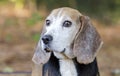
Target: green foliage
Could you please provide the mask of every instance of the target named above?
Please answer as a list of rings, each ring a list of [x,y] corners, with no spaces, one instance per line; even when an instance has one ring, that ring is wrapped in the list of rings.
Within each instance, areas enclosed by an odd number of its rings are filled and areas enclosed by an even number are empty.
[[[32,26],[36,24],[38,22],[42,20],[42,17],[37,13],[33,13],[31,17],[32,18],[27,19],[26,23],[28,26]]]
[[[34,34],[32,36],[33,41],[38,42],[39,38],[40,38],[40,34],[38,33]]]
[[[7,42],[10,42],[12,39],[12,35],[8,34],[7,34],[5,38],[6,43]]]
[[[5,21],[4,26],[5,24],[5,27],[17,25],[18,24],[17,19],[11,18],[7,18]]]
[[[3,72],[8,72],[6,73],[10,72],[9,73],[13,72],[13,69],[10,67],[5,67],[3,70]]]
[[[42,4],[44,4],[47,8],[47,10],[51,11],[53,9],[61,7],[70,7],[78,9],[81,13],[86,14],[90,16],[94,17],[104,22],[111,23],[115,21],[118,22],[116,21],[120,20],[120,0],[59,0],[61,1],[57,0],[36,0],[37,7]]]
[[[8,2],[8,0],[0,0],[0,4],[4,4]]]

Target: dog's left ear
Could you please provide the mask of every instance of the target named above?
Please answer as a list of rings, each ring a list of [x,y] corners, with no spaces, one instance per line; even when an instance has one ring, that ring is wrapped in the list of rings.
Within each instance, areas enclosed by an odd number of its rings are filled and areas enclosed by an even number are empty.
[[[51,55],[51,52],[47,52],[44,50],[42,50],[42,47],[41,38],[40,39],[37,46],[35,50],[34,57],[33,55],[32,61],[36,64],[45,64],[49,59]],[[41,36],[42,38],[42,36],[45,31],[44,27],[43,30],[41,34]]]
[[[74,54],[76,57],[78,62],[81,63],[86,64],[90,63],[95,59],[96,55],[98,52],[103,42],[102,41],[99,34],[96,30],[94,26],[93,28],[93,26],[89,18],[90,17],[85,16],[81,16],[80,18],[81,26],[80,24],[80,29],[77,34],[74,41],[73,50]]]
[[[51,53],[52,52],[47,52],[41,49],[41,45],[40,40],[39,40],[38,44],[35,50],[35,52],[33,56],[32,61],[36,64],[44,64],[49,60]]]

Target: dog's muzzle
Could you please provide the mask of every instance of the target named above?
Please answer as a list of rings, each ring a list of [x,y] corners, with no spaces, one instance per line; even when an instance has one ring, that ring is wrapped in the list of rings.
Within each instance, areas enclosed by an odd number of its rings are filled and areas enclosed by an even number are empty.
[[[44,44],[45,47],[44,48],[45,51],[48,52],[53,52],[53,50],[51,50],[50,45],[51,41],[52,43],[53,37],[50,35],[44,35],[42,38],[42,40]],[[60,52],[58,53],[61,53],[65,58],[69,58],[63,53],[67,50],[65,48]],[[57,52],[55,49],[54,52]]]
[[[50,42],[54,39],[53,38],[51,35],[44,35],[42,38],[43,43],[45,44],[45,48],[43,49],[47,52],[50,52],[51,51],[49,47]]]

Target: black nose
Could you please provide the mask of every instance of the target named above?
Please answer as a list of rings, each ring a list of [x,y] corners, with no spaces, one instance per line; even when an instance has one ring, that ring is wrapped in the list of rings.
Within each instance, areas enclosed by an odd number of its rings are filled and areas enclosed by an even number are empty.
[[[44,35],[42,38],[44,44],[49,44],[53,39],[54,38],[50,35]]]

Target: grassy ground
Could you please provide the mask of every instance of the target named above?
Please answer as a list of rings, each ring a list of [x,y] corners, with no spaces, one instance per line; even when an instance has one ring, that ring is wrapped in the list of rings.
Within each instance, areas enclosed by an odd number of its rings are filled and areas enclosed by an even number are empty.
[[[31,61],[34,51],[35,46],[39,38],[42,25],[43,25],[43,21],[44,17],[41,17],[38,13],[32,12],[28,10],[20,10],[16,12],[12,7],[6,7],[8,8],[2,7],[0,7],[1,12],[0,13],[0,71],[3,72],[23,71],[28,71],[29,73],[32,69],[32,61]],[[93,19],[93,23],[101,35],[104,42],[104,44],[101,50],[98,55],[98,64],[100,68],[100,70],[101,76],[112,76],[111,74],[113,70],[120,69],[120,31],[120,27],[119,25],[103,26],[105,25],[100,23],[100,22]],[[22,75],[15,75],[16,76],[27,76],[29,75],[24,75],[20,74]],[[4,76],[6,75],[0,74],[0,76]],[[10,75],[13,76],[15,76],[14,75]],[[17,13],[18,12],[20,13]]]

